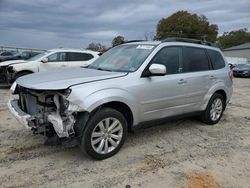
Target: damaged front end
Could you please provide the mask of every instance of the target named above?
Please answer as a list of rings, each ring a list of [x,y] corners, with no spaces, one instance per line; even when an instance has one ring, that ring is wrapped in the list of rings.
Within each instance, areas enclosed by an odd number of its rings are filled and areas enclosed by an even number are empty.
[[[78,106],[73,104],[67,100],[67,97],[70,93],[70,89],[57,91],[45,91],[28,89],[20,86],[18,86],[19,99],[15,99],[21,111],[29,115],[29,118],[26,119],[27,123],[27,126],[31,128],[35,134],[42,134],[46,136],[50,137],[55,135],[55,133],[61,138],[75,136],[74,126],[76,119],[77,112]]]
[[[8,83],[8,77],[7,66],[0,66],[0,84],[3,85],[7,85]]]
[[[15,71],[14,71],[12,66],[0,66],[0,85],[11,85],[11,84],[14,80],[15,75]]]

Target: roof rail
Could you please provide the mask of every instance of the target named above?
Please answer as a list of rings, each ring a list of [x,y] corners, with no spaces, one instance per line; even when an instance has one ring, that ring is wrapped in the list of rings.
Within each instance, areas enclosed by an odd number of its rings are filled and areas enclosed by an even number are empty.
[[[196,39],[186,38],[180,38],[170,37],[172,38],[168,38],[160,42],[181,42],[192,43],[204,45],[215,47],[219,47],[214,43],[205,41]]]
[[[126,41],[123,43],[127,43],[138,42],[143,42],[147,40],[129,40],[131,41]]]

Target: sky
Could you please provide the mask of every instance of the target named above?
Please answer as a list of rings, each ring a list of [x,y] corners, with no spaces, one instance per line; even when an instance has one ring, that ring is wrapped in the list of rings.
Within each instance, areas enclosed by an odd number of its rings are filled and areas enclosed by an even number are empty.
[[[0,0],[0,46],[8,46],[34,48],[45,49],[60,47],[67,47],[82,48],[87,47],[90,42],[99,42],[109,47],[113,38],[118,35],[122,35],[127,40],[145,39],[145,34],[152,35],[155,33],[157,24],[160,19],[167,17],[179,10],[184,10],[201,15],[205,15],[208,19],[210,23],[218,25],[220,35],[224,32],[243,28],[247,28],[250,32],[250,0],[239,0],[235,1],[223,0],[133,0],[93,0],[89,1],[85,0]]]

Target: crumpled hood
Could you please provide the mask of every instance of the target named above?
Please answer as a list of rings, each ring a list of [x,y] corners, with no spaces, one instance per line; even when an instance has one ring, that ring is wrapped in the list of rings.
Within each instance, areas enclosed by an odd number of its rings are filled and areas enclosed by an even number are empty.
[[[22,63],[26,63],[28,61],[22,60],[7,60],[9,61],[0,62],[0,66],[9,66],[10,65]]]
[[[108,79],[123,76],[124,76],[128,73],[118,72],[111,72],[85,68],[68,68],[70,69],[65,69],[54,71],[41,72],[32,74],[18,78],[16,81],[17,84],[26,88],[28,88],[38,90],[61,90],[66,89],[71,86],[73,85],[96,81],[104,79]]]

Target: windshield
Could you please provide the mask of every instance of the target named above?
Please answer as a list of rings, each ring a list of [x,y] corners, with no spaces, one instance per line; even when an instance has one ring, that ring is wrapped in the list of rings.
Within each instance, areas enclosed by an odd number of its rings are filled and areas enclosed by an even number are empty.
[[[50,52],[48,51],[47,50],[46,52],[36,55],[33,57],[27,60],[29,61],[33,61],[37,60],[41,58]]]
[[[122,72],[131,72],[136,71],[148,56],[153,50],[155,46],[153,45],[135,45],[129,44],[131,45],[122,45],[111,49],[98,58],[95,62],[91,64],[88,68],[111,71]]]

